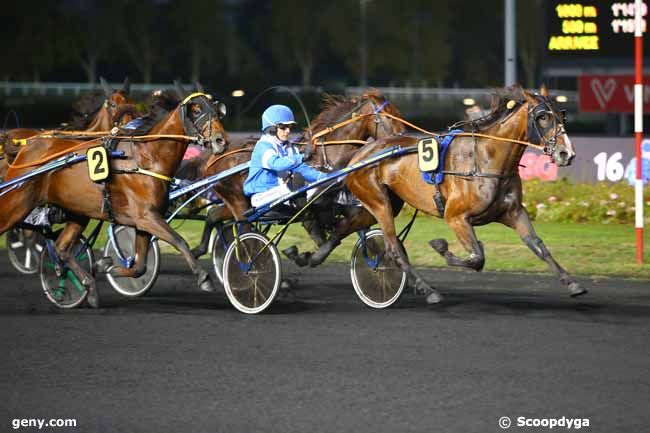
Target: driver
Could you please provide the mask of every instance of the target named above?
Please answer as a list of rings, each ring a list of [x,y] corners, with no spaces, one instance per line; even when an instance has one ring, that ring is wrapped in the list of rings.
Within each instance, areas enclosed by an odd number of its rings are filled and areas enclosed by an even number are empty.
[[[262,115],[262,130],[264,134],[255,145],[251,158],[248,176],[244,184],[244,194],[250,197],[252,206],[257,207],[272,201],[303,186],[305,181],[313,182],[328,175],[311,167],[303,162],[304,155],[300,153],[296,147],[288,141],[291,130],[296,124],[293,113],[289,107],[282,105],[272,105],[266,109]]]

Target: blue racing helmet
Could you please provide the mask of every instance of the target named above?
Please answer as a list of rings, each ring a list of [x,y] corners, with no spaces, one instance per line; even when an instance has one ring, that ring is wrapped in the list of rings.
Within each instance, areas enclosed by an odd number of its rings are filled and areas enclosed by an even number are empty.
[[[275,126],[279,124],[283,124],[296,123],[294,117],[292,110],[288,107],[284,105],[272,105],[265,110],[262,115],[262,131],[266,130],[268,127]]]

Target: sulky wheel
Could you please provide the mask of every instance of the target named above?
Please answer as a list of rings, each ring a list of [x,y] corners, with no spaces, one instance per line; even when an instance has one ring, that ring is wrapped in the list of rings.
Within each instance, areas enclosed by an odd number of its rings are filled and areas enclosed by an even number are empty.
[[[139,277],[122,277],[111,275],[110,272],[106,274],[108,280],[112,287],[119,293],[128,297],[138,297],[147,293],[156,281],[159,272],[160,262],[160,250],[157,240],[150,243],[147,254],[146,261],[146,272]],[[114,264],[124,266],[124,264],[120,258],[134,260],[135,256],[135,230],[133,227],[121,226],[116,226],[113,230],[115,242],[119,250],[119,254],[113,242],[109,239],[104,248],[104,255],[112,258]]]
[[[231,226],[224,228],[220,227],[217,231],[213,242],[212,255],[212,259],[214,270],[219,280],[223,285],[223,265],[226,252],[234,237]]]
[[[353,249],[351,257],[351,278],[356,293],[365,304],[373,308],[387,308],[398,300],[406,284],[406,274],[391,261],[384,257],[385,248],[382,230],[376,229],[366,232],[365,237],[365,254],[361,239],[358,239]]]
[[[88,294],[88,289],[83,285],[78,277],[64,264],[59,266],[56,260],[52,256],[49,248],[45,247],[41,253],[40,266],[40,271],[41,283],[45,294],[48,299],[57,306],[61,308],[73,308],[83,303]],[[92,249],[88,246],[85,238],[82,237],[75,242],[73,249],[75,258],[81,267],[92,275],[94,275],[93,264],[94,260]],[[53,242],[50,249],[54,249]]]
[[[239,311],[249,314],[255,314],[263,311],[272,303],[278,291],[281,278],[281,263],[276,247],[262,234],[252,232],[239,235],[239,242],[232,242],[228,248],[224,257],[223,274],[225,291],[230,301]]]
[[[38,265],[40,256],[45,246],[45,241],[43,235],[38,231],[29,230],[18,228],[14,228],[7,233],[6,243],[10,262],[20,272],[24,274],[35,274],[39,269]]]

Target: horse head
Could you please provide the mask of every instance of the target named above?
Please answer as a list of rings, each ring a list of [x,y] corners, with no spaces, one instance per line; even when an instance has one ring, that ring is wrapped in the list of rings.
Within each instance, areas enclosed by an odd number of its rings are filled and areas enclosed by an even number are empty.
[[[542,145],[545,154],[549,155],[552,161],[559,166],[569,166],[576,156],[574,148],[565,130],[566,116],[565,110],[557,110],[553,105],[549,98],[547,88],[543,85],[538,93],[523,92],[528,103],[527,130],[527,138],[529,142]]]
[[[401,134],[405,131],[405,127],[403,123],[393,117],[401,118],[401,114],[397,108],[387,100],[383,94],[376,89],[369,89],[362,95],[361,100],[362,104],[357,114],[363,116],[363,121],[361,122],[362,132],[362,139],[367,140],[368,138],[379,139]]]
[[[180,83],[174,82],[176,91],[181,100],[180,111],[181,118],[185,132],[191,135],[198,135],[202,143],[210,148],[213,154],[218,154],[223,153],[226,147],[228,137],[221,121],[228,112],[224,103],[213,99],[212,96],[203,92],[197,92],[191,93],[185,90]]]
[[[126,116],[127,114],[132,112],[132,110],[124,110],[120,108],[126,104],[132,104],[129,94],[130,86],[128,78],[125,78],[123,85],[121,89],[113,89],[107,81],[102,77],[100,77],[100,82],[105,98],[102,108],[105,112],[103,117],[107,118],[107,122],[111,125],[108,129],[113,126],[118,126],[130,120]],[[99,113],[97,117],[101,118],[103,114]]]
[[[376,89],[369,89],[360,96],[346,97],[331,95],[325,95],[324,99],[323,110],[313,121],[311,129],[306,135],[311,137],[328,128],[335,128],[330,132],[320,137],[320,141],[334,141],[357,140],[367,141],[369,138],[378,139],[399,134],[405,131],[403,123],[390,116],[401,118],[400,112]],[[339,166],[347,163],[359,146],[354,145],[349,146],[335,146],[331,149],[326,149],[322,146],[319,158],[324,160],[319,162],[325,166]],[[309,159],[313,151],[313,140],[308,140],[305,152],[305,158]]]

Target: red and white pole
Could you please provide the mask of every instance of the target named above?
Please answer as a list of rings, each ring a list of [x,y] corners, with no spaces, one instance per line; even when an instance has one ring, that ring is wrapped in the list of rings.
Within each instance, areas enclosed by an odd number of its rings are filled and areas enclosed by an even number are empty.
[[[643,69],[642,65],[643,57],[643,35],[642,24],[643,4],[643,0],[635,0],[635,84],[634,89],[635,105],[635,122],[636,173],[635,192],[635,216],[636,238],[636,257],[638,265],[643,263],[643,213],[644,201],[643,197],[642,162],[643,162],[641,148],[643,129]]]

